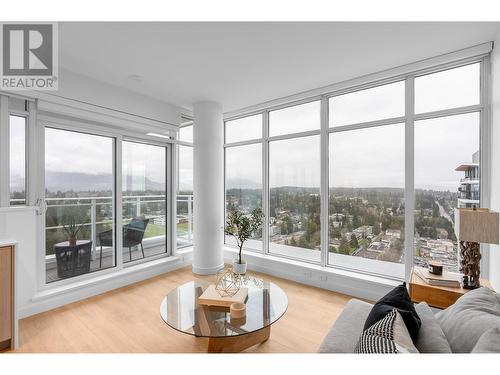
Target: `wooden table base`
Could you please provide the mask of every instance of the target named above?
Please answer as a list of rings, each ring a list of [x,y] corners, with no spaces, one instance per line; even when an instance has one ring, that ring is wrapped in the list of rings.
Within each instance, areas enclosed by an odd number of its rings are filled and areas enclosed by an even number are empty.
[[[235,353],[240,352],[250,347],[260,343],[264,342],[269,339],[270,335],[270,326],[262,329],[254,332],[243,335],[237,336],[222,337],[214,338],[209,338],[207,353]]]

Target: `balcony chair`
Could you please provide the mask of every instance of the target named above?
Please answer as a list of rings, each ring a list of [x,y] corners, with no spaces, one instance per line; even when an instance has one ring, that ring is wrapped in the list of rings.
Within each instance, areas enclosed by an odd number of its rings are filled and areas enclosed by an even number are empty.
[[[123,226],[123,232],[122,236],[123,240],[123,247],[128,247],[129,251],[129,257],[130,261],[132,260],[131,247],[140,245],[143,257],[144,258],[145,256],[143,247],[142,242],[149,220],[143,217],[136,217],[131,220],[129,224]],[[113,246],[113,230],[108,230],[100,233],[98,235],[100,247],[100,269],[102,265],[102,250],[103,246]]]

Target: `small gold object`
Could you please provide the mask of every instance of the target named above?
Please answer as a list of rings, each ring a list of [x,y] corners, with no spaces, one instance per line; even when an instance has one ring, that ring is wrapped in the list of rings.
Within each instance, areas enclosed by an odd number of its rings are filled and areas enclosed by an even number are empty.
[[[221,297],[231,297],[235,295],[239,291],[240,287],[240,280],[237,274],[234,273],[231,268],[227,267],[218,272],[216,276],[216,281],[215,288]]]
[[[231,297],[235,295],[242,287],[247,287],[251,283],[258,288],[263,288],[263,280],[252,275],[248,272],[245,274],[238,274],[234,272],[230,266],[226,266],[216,274],[215,288],[221,297]]]

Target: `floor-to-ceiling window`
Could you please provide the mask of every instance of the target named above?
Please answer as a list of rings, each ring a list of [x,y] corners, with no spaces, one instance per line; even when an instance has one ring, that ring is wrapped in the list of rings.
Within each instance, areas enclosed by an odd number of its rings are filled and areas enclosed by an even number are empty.
[[[404,247],[405,125],[401,118],[405,115],[405,81],[398,82],[336,96],[329,99],[329,222],[328,263],[365,271],[404,276]]]
[[[225,210],[226,213],[232,210],[239,210],[246,214],[250,214],[253,209],[262,207],[262,114],[229,121],[225,123],[225,137],[227,146],[225,150],[225,199],[226,203]],[[258,231],[245,244],[247,249],[254,250],[262,250],[262,231]],[[228,244],[235,245],[235,239],[227,235],[224,241]]]
[[[47,206],[45,217],[45,245],[46,281],[50,282],[77,276],[116,265],[115,247],[116,241],[115,237],[114,202],[115,176],[114,164],[115,150],[115,139],[110,137],[46,127],[45,132],[45,199]],[[107,243],[102,243],[98,238],[106,236]]]
[[[448,269],[457,270],[458,259],[456,238],[454,232],[454,208],[480,206],[481,179],[480,166],[482,150],[481,129],[486,123],[484,113],[486,92],[482,83],[484,59],[480,57],[469,61],[402,75],[322,94],[308,102],[261,109],[245,116],[243,112],[225,122],[225,139],[226,209],[240,209],[248,213],[251,207],[262,205],[266,214],[264,232],[268,237],[256,246],[249,240],[248,248],[271,254],[402,279],[412,264],[425,265],[432,259],[442,261]],[[406,205],[415,208],[408,212]]]
[[[269,242],[269,252],[275,254],[297,258],[308,261],[319,262],[321,256],[320,247],[320,138],[318,133],[320,128],[320,101],[314,101],[306,103],[269,112],[269,218],[270,225]]]
[[[177,204],[176,227],[177,247],[180,248],[192,245],[194,236],[193,217],[194,200],[193,189],[193,120],[184,117],[179,132],[178,153],[178,175],[177,198],[176,206]]]
[[[454,229],[454,208],[480,206],[480,127],[481,115],[479,109],[474,107],[480,105],[480,63],[465,66],[416,77],[415,82],[415,112],[419,118],[415,123],[415,168],[414,263],[424,267],[430,259],[439,259],[448,270],[457,271],[459,262],[457,241]]]
[[[166,253],[167,249],[167,225],[168,221],[167,212],[167,151],[165,146],[154,145],[129,141],[123,141],[122,146],[122,217],[123,232],[122,234],[123,258],[124,263]]]

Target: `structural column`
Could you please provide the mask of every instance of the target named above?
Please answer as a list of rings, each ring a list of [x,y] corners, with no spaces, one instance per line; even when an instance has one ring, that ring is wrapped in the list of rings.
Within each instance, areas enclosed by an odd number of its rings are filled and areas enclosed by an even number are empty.
[[[223,173],[223,124],[222,107],[218,102],[206,102],[194,103],[194,113],[195,123],[193,131],[194,155],[194,233],[193,272],[201,275],[214,274],[224,266],[223,247],[224,202]]]

